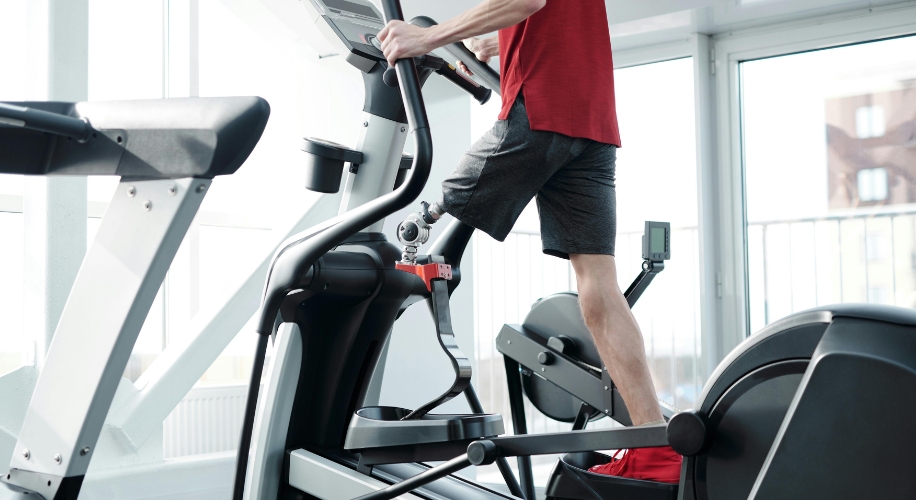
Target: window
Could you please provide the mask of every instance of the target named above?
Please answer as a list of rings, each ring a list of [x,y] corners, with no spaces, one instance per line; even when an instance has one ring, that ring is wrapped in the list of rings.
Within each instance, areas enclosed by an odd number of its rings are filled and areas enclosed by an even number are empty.
[[[24,261],[24,230],[22,208],[22,196],[24,192],[23,176],[0,174],[0,376],[32,362],[34,355],[34,342],[24,338],[23,311],[24,279],[22,270]],[[44,98],[46,90],[47,59],[44,40],[47,35],[47,17],[46,6],[27,0],[3,0],[0,4],[0,70],[0,101],[19,101]]]
[[[857,182],[858,196],[860,201],[882,201],[886,199],[888,194],[888,189],[887,170],[884,168],[868,168],[857,171]]]
[[[864,106],[857,109],[855,117],[856,136],[860,139],[864,139],[883,136],[886,132],[885,123],[884,108],[880,106]]]
[[[752,332],[790,313],[819,305],[843,302],[872,302],[911,307],[916,305],[916,268],[912,257],[916,248],[916,176],[916,133],[916,37],[907,37],[745,62],[740,64],[748,251],[749,307]]]
[[[642,235],[646,219],[671,222],[671,259],[633,309],[643,333],[654,381],[660,399],[678,408],[692,408],[705,381],[697,365],[700,356],[699,337],[699,257],[695,119],[694,108],[693,59],[687,58],[615,71],[618,110],[623,146],[618,153],[617,171],[618,219],[617,264],[621,288],[625,289],[640,271]],[[649,178],[663,178],[665,182],[650,182]]]
[[[19,213],[0,212],[0,273],[0,376],[18,368],[27,363],[27,357],[34,351],[31,343],[23,338],[23,282],[24,240],[23,215]]]

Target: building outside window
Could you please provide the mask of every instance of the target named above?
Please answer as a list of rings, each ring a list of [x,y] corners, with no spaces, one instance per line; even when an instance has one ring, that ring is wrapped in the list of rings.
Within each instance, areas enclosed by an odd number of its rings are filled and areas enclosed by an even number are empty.
[[[750,319],[752,331],[791,313],[819,305],[844,302],[866,302],[916,307],[916,75],[916,38],[907,37],[745,62],[741,66]]]

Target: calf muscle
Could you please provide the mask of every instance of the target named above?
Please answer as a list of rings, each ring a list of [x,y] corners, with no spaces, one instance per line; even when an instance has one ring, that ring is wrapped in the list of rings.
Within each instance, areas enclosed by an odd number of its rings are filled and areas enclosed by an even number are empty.
[[[586,324],[591,332],[600,356],[610,375],[618,387],[628,408],[634,426],[662,419],[646,357],[643,338],[638,325],[617,283],[616,263],[614,257],[609,255],[597,255],[578,254],[570,256],[577,277],[580,305]]]

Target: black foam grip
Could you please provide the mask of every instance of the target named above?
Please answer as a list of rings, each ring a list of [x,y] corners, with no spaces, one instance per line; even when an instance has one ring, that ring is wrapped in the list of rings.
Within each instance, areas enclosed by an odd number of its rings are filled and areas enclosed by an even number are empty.
[[[456,85],[470,94],[481,104],[485,104],[490,98],[492,90],[476,83],[468,77],[463,74],[456,68],[449,63],[436,72],[441,75]]]

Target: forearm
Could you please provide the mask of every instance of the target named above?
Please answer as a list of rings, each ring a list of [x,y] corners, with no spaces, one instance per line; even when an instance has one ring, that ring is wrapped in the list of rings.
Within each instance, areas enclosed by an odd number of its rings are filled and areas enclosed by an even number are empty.
[[[430,41],[437,46],[442,46],[501,29],[517,24],[542,8],[546,0],[486,0],[456,17],[439,25],[430,28]],[[495,50],[498,55],[498,42],[494,37],[481,41],[497,46]]]

